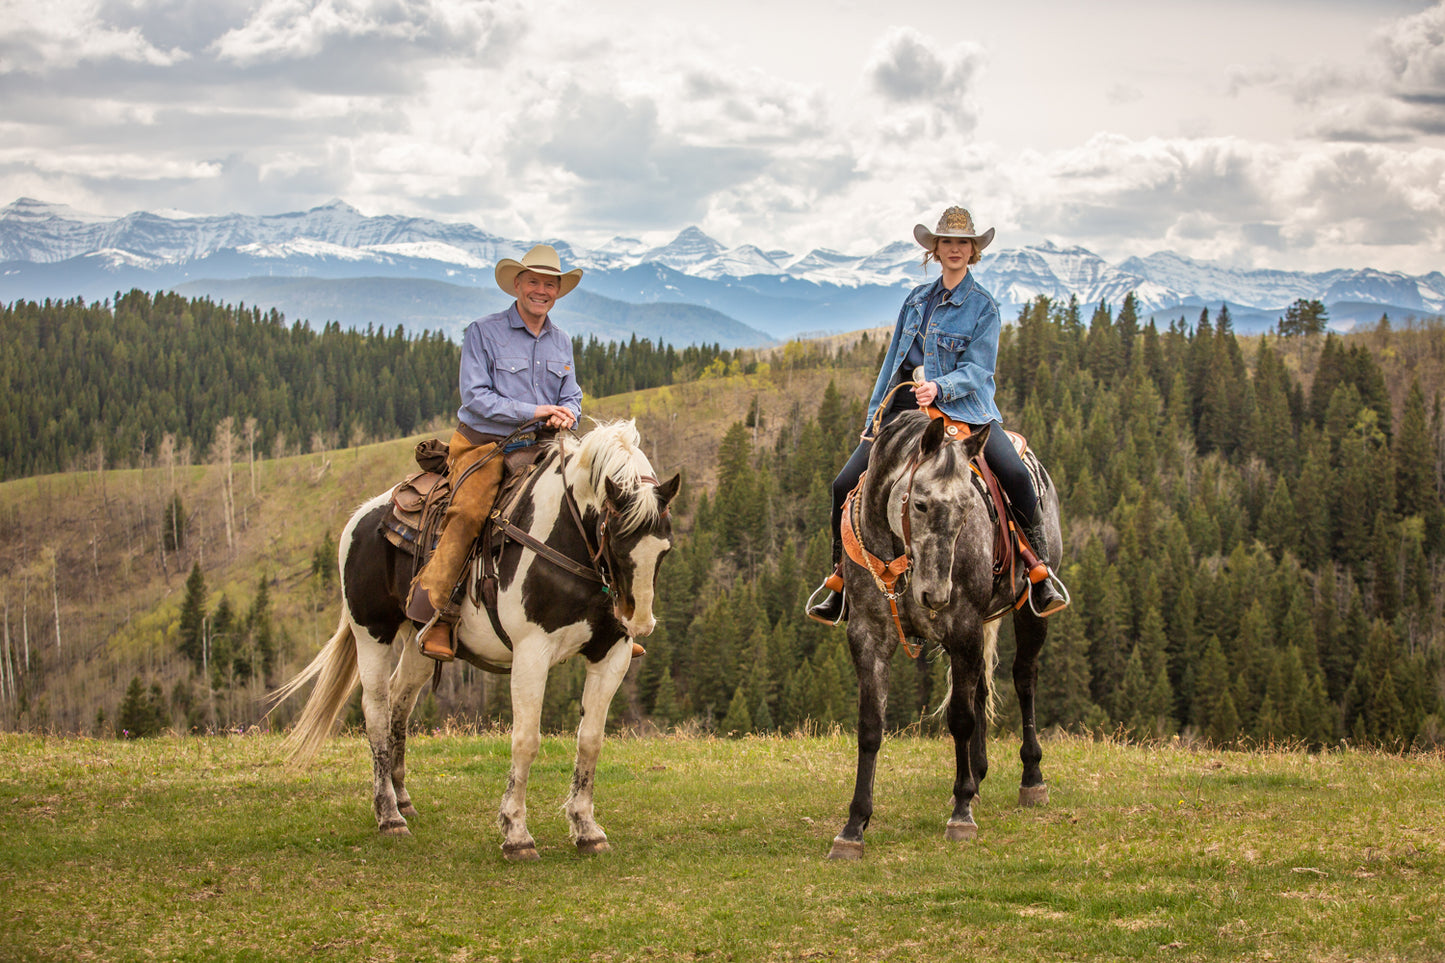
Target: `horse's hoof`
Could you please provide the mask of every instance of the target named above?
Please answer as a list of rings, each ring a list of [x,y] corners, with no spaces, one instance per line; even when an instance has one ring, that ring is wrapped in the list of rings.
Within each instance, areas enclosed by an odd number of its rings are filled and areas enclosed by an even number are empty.
[[[831,860],[858,860],[863,857],[864,845],[862,840],[849,840],[839,836],[834,839],[827,858]]]
[[[516,844],[503,844],[503,855],[506,860],[514,862],[527,862],[540,860],[540,856],[533,842]]]
[[[383,823],[379,828],[380,834],[384,836],[395,837],[410,837],[411,833],[404,819],[399,819]]]
[[[418,811],[412,803],[409,802],[399,807],[400,814],[405,817],[415,817],[419,815]]]
[[[610,852],[610,846],[605,836],[595,839],[577,839],[576,846],[579,854],[586,856],[600,855]]]
[[[975,839],[978,831],[976,823],[972,822],[951,821],[947,824],[945,836],[947,841],[954,842],[962,842]]]
[[[1046,783],[1031,787],[1020,787],[1017,805],[1024,808],[1048,805],[1049,799],[1049,793]]]

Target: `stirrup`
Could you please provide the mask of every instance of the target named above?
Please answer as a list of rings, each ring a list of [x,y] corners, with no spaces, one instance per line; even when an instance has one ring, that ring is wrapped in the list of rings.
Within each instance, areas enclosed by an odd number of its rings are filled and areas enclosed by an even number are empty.
[[[1052,585],[1061,598],[1059,603],[1051,605],[1041,613],[1036,606],[1033,599],[1032,592],[1034,585],[1039,583],[1031,583],[1027,594],[1029,607],[1035,616],[1042,618],[1046,618],[1061,611],[1071,604],[1071,597],[1065,585],[1052,570],[1047,569],[1047,578],[1041,581]]]
[[[840,625],[846,618],[848,609],[846,594],[842,588],[834,588],[828,584],[834,577],[830,576],[811,594],[805,603],[805,615],[816,622],[833,627]],[[839,593],[842,598],[842,602],[838,619],[833,621],[814,615],[811,611],[815,604],[814,600],[819,593],[825,591],[834,591]]]
[[[416,642],[418,651],[425,657],[431,659],[440,665],[455,660],[458,643],[456,635],[456,625],[441,619],[441,613],[437,612],[416,633]],[[449,636],[451,643],[449,657],[444,657],[427,652],[423,644],[422,639],[426,632],[435,626],[439,621],[449,627]]]

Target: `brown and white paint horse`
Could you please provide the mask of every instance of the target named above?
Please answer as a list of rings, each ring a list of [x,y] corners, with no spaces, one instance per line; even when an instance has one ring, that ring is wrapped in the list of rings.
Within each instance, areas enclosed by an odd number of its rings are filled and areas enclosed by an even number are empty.
[[[512,523],[565,557],[588,566],[601,545],[597,564],[608,583],[582,577],[511,540],[498,564],[498,615],[510,648],[494,629],[487,612],[468,598],[457,627],[457,657],[490,670],[510,671],[513,720],[510,775],[498,814],[507,859],[537,859],[536,845],[526,826],[526,790],[530,768],[538,752],[544,691],[550,668],[579,653],[587,662],[572,788],[565,807],[575,845],[585,854],[608,851],[607,837],[593,817],[593,784],[608,708],[631,662],[631,640],[654,630],[654,594],[660,564],[673,543],[669,505],[679,490],[680,475],[659,484],[643,451],[634,421],[601,424],[582,438],[561,434],[538,461],[530,492],[510,509]],[[272,696],[277,705],[314,680],[316,684],[286,744],[294,761],[310,760],[328,736],[358,680],[374,766],[374,813],[383,835],[410,835],[405,816],[417,814],[404,782],[407,720],[435,665],[415,645],[416,630],[403,611],[414,562],[381,535],[381,521],[390,510],[388,492],[363,503],[344,528],[338,549],[344,602],[337,632],[313,661]],[[570,493],[580,511],[581,527],[565,502]]]

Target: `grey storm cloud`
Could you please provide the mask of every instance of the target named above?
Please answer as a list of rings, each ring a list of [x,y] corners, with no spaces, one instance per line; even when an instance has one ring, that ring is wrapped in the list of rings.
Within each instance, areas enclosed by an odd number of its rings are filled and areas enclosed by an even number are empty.
[[[983,64],[984,56],[982,49],[970,44],[959,45],[941,54],[917,31],[905,27],[892,29],[881,40],[865,69],[866,76],[872,88],[886,100],[896,104],[928,110],[937,121],[963,132],[971,131],[978,122],[978,110],[971,97],[975,79]]]
[[[523,148],[517,164],[559,164],[583,183],[568,206],[588,220],[600,224],[625,222],[651,229],[699,219],[705,211],[708,196],[752,179],[769,164],[767,152],[743,146],[713,146],[688,144],[660,125],[656,106],[646,99],[626,100],[605,93],[583,93],[574,89],[554,121],[549,138],[535,148]]]
[[[898,28],[887,34],[867,67],[868,76],[875,90],[890,100],[908,103],[947,101],[968,95],[974,78],[981,66],[982,52],[978,48],[967,46],[957,49],[948,57],[941,55],[917,32],[908,28]]]

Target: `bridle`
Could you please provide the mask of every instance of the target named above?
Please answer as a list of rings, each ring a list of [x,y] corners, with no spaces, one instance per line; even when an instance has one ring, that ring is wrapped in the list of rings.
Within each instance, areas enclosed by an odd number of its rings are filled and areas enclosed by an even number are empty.
[[[921,648],[909,641],[901,624],[898,602],[906,588],[907,576],[912,567],[913,544],[910,508],[917,473],[923,462],[921,448],[914,451],[906,469],[907,483],[901,502],[903,553],[890,561],[885,561],[869,551],[858,536],[862,508],[859,496],[865,487],[866,471],[860,476],[858,483],[845,500],[842,519],[842,541],[845,552],[853,561],[866,569],[889,604],[890,612],[903,648],[910,658],[917,658]],[[971,430],[967,425],[949,418],[936,408],[930,407],[927,411],[932,418],[943,418],[945,425],[946,442],[967,437]],[[870,440],[876,437],[881,427],[881,417],[894,393],[906,386],[914,386],[915,382],[908,381],[894,387],[879,406],[873,420]],[[954,537],[955,546],[965,527],[961,525]]]
[[[602,501],[602,509],[594,537],[590,537],[582,513],[571,488],[565,485],[567,455],[563,453],[561,469],[564,480],[564,499],[576,525],[583,538],[592,568],[589,576],[602,583],[604,592],[610,593],[612,580],[615,576],[616,564],[610,532],[613,525],[621,515],[621,510],[612,499],[604,494]],[[660,486],[659,480],[653,475],[640,475],[639,483]],[[660,519],[668,518],[670,507],[660,513]],[[597,545],[593,549],[594,539]]]
[[[879,590],[889,602],[890,612],[903,647],[910,658],[917,658],[920,648],[909,641],[901,624],[898,602],[906,587],[906,578],[912,567],[913,547],[911,516],[909,511],[917,472],[923,462],[921,451],[915,451],[906,469],[907,483],[901,502],[903,553],[890,561],[885,561],[872,553],[864,546],[857,533],[861,520],[862,505],[859,496],[864,489],[867,472],[860,476],[859,483],[847,497],[843,510],[842,538],[844,550],[852,560],[867,569]],[[963,529],[962,524],[954,540],[961,536]]]

